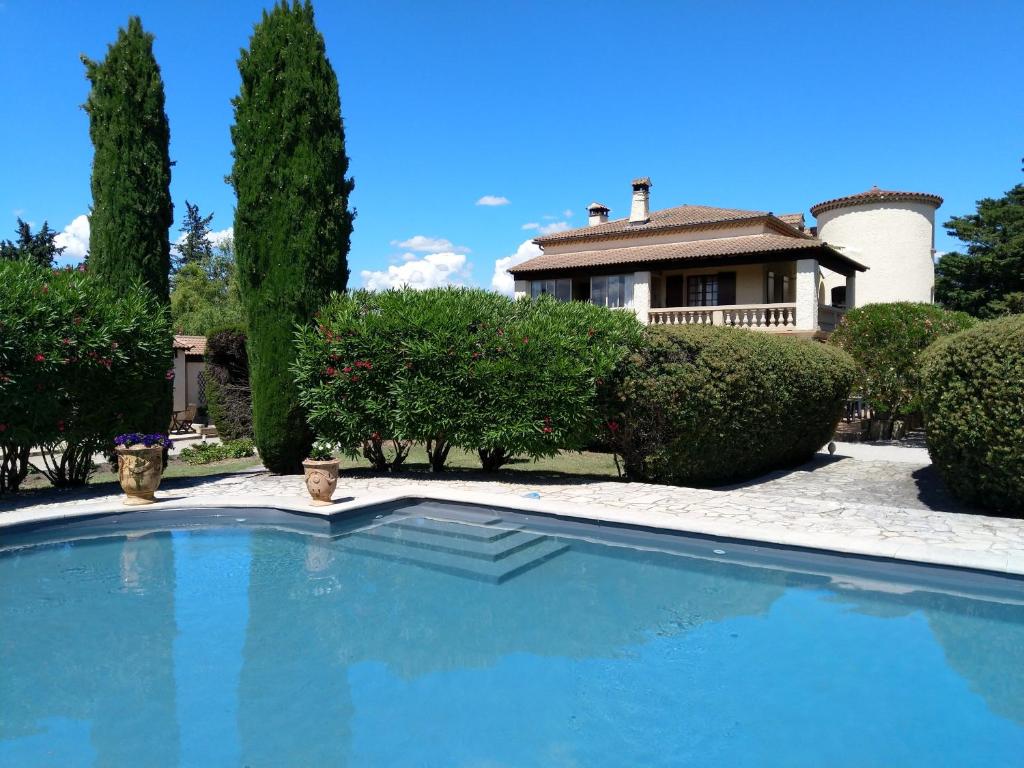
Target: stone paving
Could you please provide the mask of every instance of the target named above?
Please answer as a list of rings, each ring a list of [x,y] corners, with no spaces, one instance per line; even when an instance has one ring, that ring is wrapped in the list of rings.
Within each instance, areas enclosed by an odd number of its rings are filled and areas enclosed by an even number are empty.
[[[373,492],[412,487],[524,496],[625,513],[643,514],[645,525],[655,518],[670,521],[672,527],[702,531],[712,529],[736,537],[855,551],[872,551],[878,555],[991,569],[1024,574],[1024,519],[992,517],[963,507],[948,495],[924,454],[922,460],[870,460],[871,450],[858,452],[858,457],[821,455],[796,470],[772,473],[754,481],[716,489],[694,489],[581,477],[505,471],[496,477],[470,472],[453,472],[438,476],[415,472],[383,476],[357,470],[343,473],[336,496],[358,497]],[[302,479],[256,471],[209,478],[167,480],[158,494],[181,498],[216,495],[291,498],[306,496]],[[30,512],[50,510],[67,505],[117,499],[108,486],[71,492],[42,492],[20,501],[0,500],[0,524],[6,511]]]

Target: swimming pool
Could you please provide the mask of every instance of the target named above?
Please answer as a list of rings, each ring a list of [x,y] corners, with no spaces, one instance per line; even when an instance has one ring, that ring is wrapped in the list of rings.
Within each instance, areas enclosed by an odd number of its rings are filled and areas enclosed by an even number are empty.
[[[913,766],[1018,765],[1024,750],[1024,583],[1020,579],[701,538],[452,504],[411,500],[339,522],[270,510],[143,511],[0,533],[0,765],[495,766]]]

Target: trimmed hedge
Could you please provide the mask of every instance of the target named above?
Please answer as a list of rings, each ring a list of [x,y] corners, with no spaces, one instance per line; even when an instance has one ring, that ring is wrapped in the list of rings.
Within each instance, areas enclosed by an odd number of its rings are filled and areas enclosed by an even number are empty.
[[[617,363],[640,339],[641,327],[632,313],[612,311],[579,302],[560,303],[550,299],[517,301],[487,291],[449,288],[423,291],[403,290],[335,296],[321,314],[318,326],[302,329],[297,336],[297,361],[294,367],[302,404],[319,436],[337,443],[351,455],[362,453],[377,469],[400,467],[412,442],[424,442],[433,471],[441,470],[451,446],[478,452],[485,469],[496,469],[516,455],[547,456],[564,449],[582,449],[596,433],[602,421],[597,396],[598,381],[611,375]]]
[[[166,308],[146,289],[137,284],[129,290],[115,289],[104,280],[80,270],[50,270],[25,262],[1,262],[0,271],[0,411],[0,490],[15,490],[25,476],[29,447],[38,446],[42,448],[42,470],[55,485],[84,484],[93,470],[92,456],[103,449],[111,449],[114,435],[138,430],[152,415],[155,403],[161,403],[172,372],[172,336]],[[169,412],[163,424],[165,430],[170,418]]]
[[[255,444],[252,439],[244,438],[216,443],[207,442],[187,447],[181,450],[179,457],[183,462],[193,465],[201,465],[223,460],[249,457],[255,455]]]
[[[609,411],[605,437],[623,458],[627,475],[634,479],[659,483],[703,486],[734,482],[807,461],[833,436],[856,372],[854,363],[844,351],[818,343],[732,328],[687,326],[648,329],[646,346],[625,360],[606,394]]]
[[[881,417],[904,417],[921,411],[919,354],[938,338],[966,329],[976,321],[966,313],[948,311],[931,304],[903,302],[870,304],[849,311],[829,340],[830,344],[842,348],[852,356],[858,367],[854,388]]]
[[[252,422],[252,405],[245,329],[240,326],[228,326],[211,331],[207,341],[206,363],[204,373],[204,389],[207,411],[222,440],[233,440],[253,437]]]
[[[923,396],[929,452],[934,463],[952,492],[963,500],[1005,512],[1024,512],[1024,316],[1017,315],[981,323],[970,329],[941,340],[928,349],[922,357]]]

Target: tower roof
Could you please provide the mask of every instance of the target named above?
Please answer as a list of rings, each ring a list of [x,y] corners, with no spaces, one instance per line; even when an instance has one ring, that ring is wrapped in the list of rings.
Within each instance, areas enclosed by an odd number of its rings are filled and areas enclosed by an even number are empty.
[[[908,201],[929,203],[937,208],[942,205],[943,200],[940,196],[929,193],[888,190],[881,189],[877,186],[872,186],[869,190],[851,195],[827,200],[813,205],[810,209],[811,214],[816,217],[821,213],[829,210],[863,204],[878,202],[897,202]]]

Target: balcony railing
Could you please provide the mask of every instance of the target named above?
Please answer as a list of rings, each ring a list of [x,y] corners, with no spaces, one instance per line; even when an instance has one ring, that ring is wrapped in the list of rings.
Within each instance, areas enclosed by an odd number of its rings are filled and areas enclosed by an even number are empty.
[[[790,331],[796,328],[797,315],[795,302],[772,304],[728,305],[709,307],[652,308],[648,314],[650,324],[661,325],[723,325],[768,331]]]

